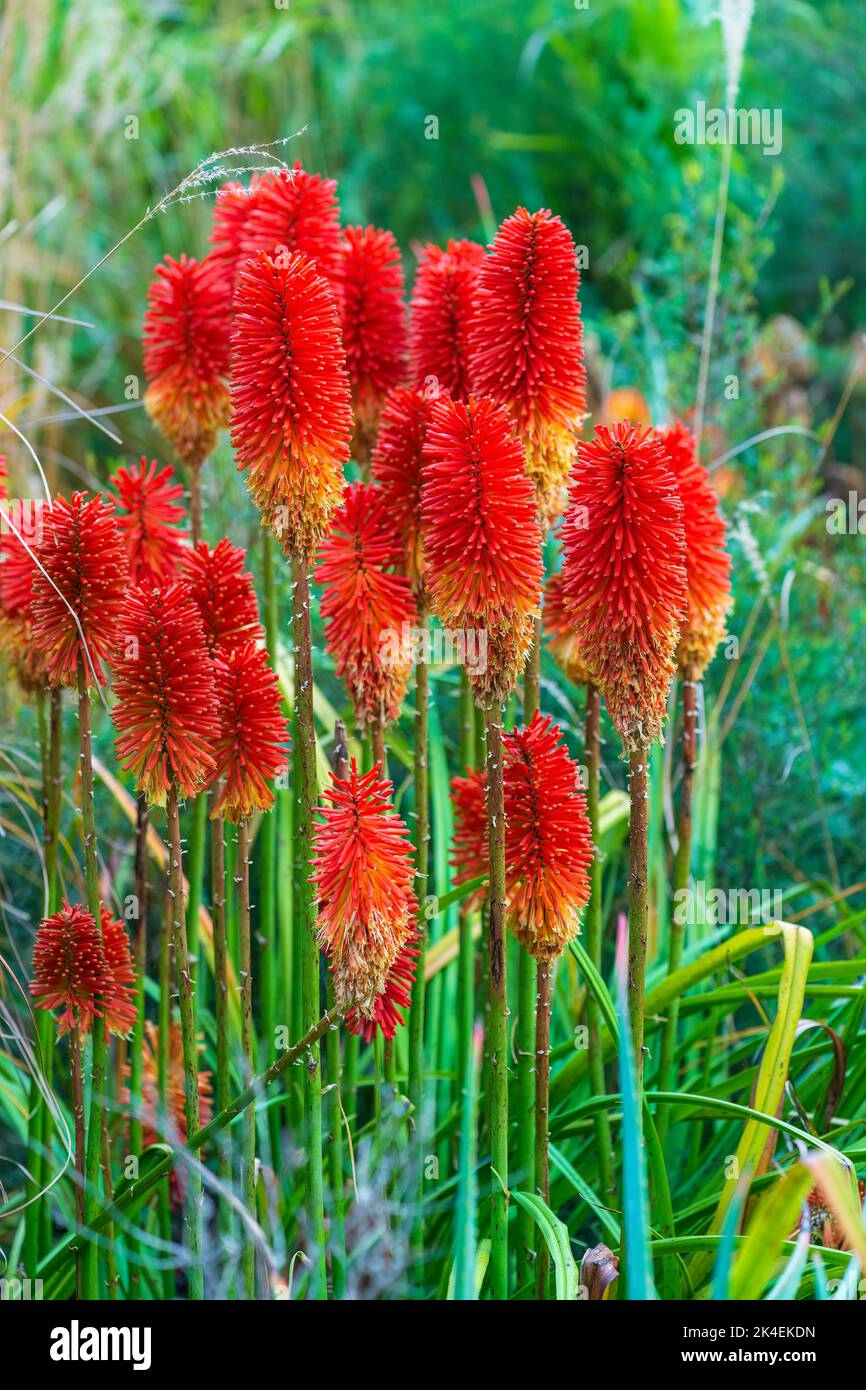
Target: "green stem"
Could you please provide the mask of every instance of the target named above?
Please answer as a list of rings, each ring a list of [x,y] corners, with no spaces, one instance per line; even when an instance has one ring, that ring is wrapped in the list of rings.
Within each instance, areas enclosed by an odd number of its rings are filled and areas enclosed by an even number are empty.
[[[258,830],[259,860],[257,929],[261,947],[259,957],[260,984],[259,989],[262,1036],[262,1062],[271,1055],[276,1021],[279,950],[276,932],[276,869],[278,849],[278,824],[279,808],[275,806],[263,816]],[[274,542],[269,532],[262,528],[262,543],[264,614],[267,647],[272,668],[277,670],[278,620],[278,604],[275,579]],[[269,1114],[273,1168],[278,1172],[280,1152],[279,1111],[275,1106]]]
[[[231,1082],[230,1077],[230,1046],[228,992],[228,969],[226,928],[225,825],[220,816],[212,822],[210,839],[211,855],[212,901],[211,907],[214,948],[215,1009],[216,1031],[216,1099],[218,1111],[224,1109],[229,1103]],[[231,1146],[225,1137],[219,1146],[220,1193],[218,1201],[218,1227],[223,1236],[228,1238],[232,1225],[231,1209],[228,1197],[232,1183],[232,1167]],[[210,792],[211,807],[215,804],[218,793],[216,787]]]
[[[518,1181],[525,1191],[534,1191],[536,1182],[535,1164],[536,1044],[536,1009],[537,969],[535,960],[522,944],[518,944],[517,1055],[516,1103],[518,1118],[516,1128]],[[519,1239],[517,1251],[518,1282],[521,1286],[531,1281],[537,1245],[544,1247],[544,1241],[537,1242],[535,1222],[530,1212],[520,1208],[517,1217]],[[523,712],[525,725],[529,723],[540,706],[540,662],[541,642],[540,619],[535,620],[533,643],[525,666]]]
[[[50,696],[50,726],[48,804],[45,841],[45,858],[48,887],[48,914],[52,915],[60,908],[60,883],[58,867],[59,838],[62,797],[61,765],[62,761],[62,692],[60,688],[52,688]],[[47,1087],[52,1085],[54,1065],[54,1024],[49,1014],[45,1013],[40,1019],[44,1081]],[[40,1251],[48,1250],[52,1243],[52,1215],[50,1198],[40,1202]],[[47,1166],[53,1138],[53,1121],[48,1105],[42,1105],[42,1152]]]
[[[130,1150],[133,1155],[140,1156],[143,1146],[142,1094],[145,1005],[145,990],[148,896],[147,853],[148,809],[146,798],[139,792],[137,799],[135,840],[134,885],[137,908],[137,926],[134,951],[136,967],[136,1020],[133,1031],[130,1055],[130,1119],[129,1132]]]
[[[689,883],[692,839],[692,805],[697,739],[697,683],[686,674],[683,687],[682,777],[677,829],[678,837],[673,876],[674,896],[670,930],[668,974],[672,975],[680,968],[684,941],[684,895]],[[674,1090],[674,1061],[680,1001],[678,997],[671,1004],[662,1036],[657,1088],[665,1091]],[[657,1120],[659,1137],[662,1142],[668,1130],[670,1112],[662,1109]]]
[[[312,652],[311,646],[309,568],[307,560],[295,558],[293,562],[293,626],[295,653],[295,694],[298,737],[295,768],[299,781],[299,809],[297,838],[300,898],[299,920],[303,923],[302,960],[302,998],[304,1022],[308,1029],[313,1026],[319,1011],[320,973],[319,950],[316,939],[316,906],[310,883],[313,826],[318,799],[318,788],[313,700]],[[304,1070],[303,1085],[306,1152],[306,1202],[307,1206],[311,1297],[320,1300],[327,1298],[322,1145],[322,1113],[320,1048],[317,1041],[312,1044]]]
[[[172,784],[168,793],[167,809],[170,869],[170,892],[173,920],[173,944],[180,1006],[182,1043],[184,1064],[186,1135],[198,1133],[199,1125],[198,1057],[194,1007],[187,946],[179,813],[176,787]],[[203,1241],[203,1203],[201,1167],[194,1161],[189,1164],[186,1204],[186,1215],[189,1234],[190,1263],[188,1273],[188,1290],[191,1301],[201,1301],[204,1296],[202,1251]]]
[[[339,1029],[333,1028],[328,1031],[326,1042],[326,1054],[328,1089],[328,1102],[327,1106],[328,1130],[327,1140],[333,1216],[330,1233],[331,1268],[333,1296],[336,1300],[344,1299],[346,1284],[345,1217],[345,1182],[342,1102],[341,1045]],[[335,776],[345,780],[349,769],[347,732],[343,721],[337,720],[335,724],[333,764]],[[336,1012],[335,993],[332,976],[328,971],[327,994],[328,1012]]]
[[[72,1099],[73,1103],[74,1131],[75,1200],[77,1225],[80,1233],[83,1229],[85,1217],[84,1175],[85,1167],[85,1128],[83,1078],[80,1034],[77,1027],[72,1027],[69,1037]],[[79,1235],[76,1239],[76,1289],[79,1299],[84,1298],[84,1273],[83,1252]]]
[[[250,915],[250,844],[248,820],[244,819],[238,824],[238,849],[240,966],[241,986],[240,993],[242,1045],[244,1057],[244,1079],[247,1083],[255,1073],[256,1066],[252,1008],[252,961]],[[255,1107],[250,1105],[245,1112],[242,1145],[242,1182],[244,1202],[250,1221],[244,1224],[242,1246],[242,1272],[244,1292],[247,1299],[255,1299],[255,1242],[253,1234],[256,1221],[256,1194],[255,1171],[256,1129]]]
[[[465,1090],[473,1066],[472,1045],[474,1014],[475,957],[473,935],[473,913],[466,910],[465,904],[461,904],[459,916],[459,949],[457,986],[459,1043],[459,1077],[461,1089]],[[461,668],[461,772],[475,764],[475,705],[465,668]]]
[[[507,1228],[508,1134],[507,1015],[505,929],[505,829],[504,778],[501,710],[491,709],[486,712],[488,791],[488,821],[490,864],[489,949],[489,981],[487,1035],[490,1087],[491,1163],[492,1168],[490,1285],[492,1299],[502,1301],[508,1297],[508,1232]]]
[[[168,1098],[172,1015],[171,1006],[171,943],[173,912],[170,892],[171,876],[167,868],[164,879],[161,907],[158,998],[157,1009],[158,1028],[157,1047],[157,1095],[158,1131],[163,1141],[167,1140],[170,1122]],[[172,1237],[171,1187],[166,1181],[160,1189],[158,1200],[160,1236],[163,1241],[170,1244]],[[175,1292],[174,1266],[166,1261],[162,1274],[163,1295],[164,1299],[173,1299]]]
[[[602,934],[603,876],[599,845],[600,759],[600,690],[590,682],[586,688],[585,737],[585,761],[587,773],[587,809],[594,849],[590,872],[591,895],[585,914],[586,950],[597,971],[602,972]],[[586,1008],[590,1090],[593,1096],[603,1096],[606,1091],[603,1049],[601,1039],[601,1013],[599,1004],[592,990],[587,990]],[[596,1145],[602,1200],[609,1200],[614,1190],[614,1175],[610,1118],[606,1110],[595,1116]]]
[[[188,896],[186,913],[187,927],[187,942],[191,965],[198,979],[198,991],[201,995],[201,982],[204,971],[204,957],[199,961],[199,934],[200,912],[203,899],[203,888],[208,819],[207,814],[207,797],[201,793],[193,800],[189,810],[189,845],[187,870]],[[195,1004],[196,992],[194,987],[193,998]]]
[[[627,987],[629,1019],[634,1049],[635,1079],[639,1096],[643,1083],[644,997],[648,919],[647,878],[648,832],[648,748],[641,748],[631,754],[629,782],[630,806],[629,829],[629,898],[628,977]]]
[[[549,961],[539,961],[537,973],[536,1048],[536,1069],[535,1126],[534,1130],[535,1190],[548,1205],[550,1200],[549,1156],[549,1136],[550,1025],[551,1019],[551,977],[554,966]],[[540,1241],[537,1255],[536,1284],[536,1299],[546,1300],[549,1271],[549,1257],[546,1242]]]
[[[87,673],[83,658],[79,656],[78,677],[82,817],[87,901],[89,909],[101,932],[101,919],[96,834],[94,814],[91,715]],[[88,1125],[85,1165],[85,1224],[99,1208],[99,1178],[102,1154],[102,1131],[105,1102],[105,1071],[107,1044],[104,1017],[96,1017],[93,1026],[91,1101]],[[99,1249],[95,1240],[89,1240],[84,1248],[83,1265],[83,1297],[89,1300],[99,1299]]]
[[[416,885],[419,908],[419,922],[424,925],[429,859],[429,765],[428,760],[429,718],[429,667],[423,659],[419,659],[416,666],[414,761],[413,768],[414,789]],[[420,1139],[423,1119],[423,1056],[425,980],[426,934],[422,929],[419,941],[419,957],[412,991],[409,1021],[408,1090],[416,1127],[416,1137]]]

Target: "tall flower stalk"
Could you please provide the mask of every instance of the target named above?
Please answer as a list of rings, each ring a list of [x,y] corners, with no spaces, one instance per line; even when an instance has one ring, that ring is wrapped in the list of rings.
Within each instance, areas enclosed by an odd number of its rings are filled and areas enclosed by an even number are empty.
[[[31,609],[34,643],[43,656],[48,680],[54,686],[71,685],[78,689],[82,822],[88,908],[97,924],[101,921],[96,832],[94,815],[90,701],[90,687],[104,683],[103,661],[111,654],[119,632],[123,587],[127,571],[127,556],[111,507],[99,496],[90,498],[78,491],[68,502],[60,497],[45,511],[43,538],[39,550],[40,566],[33,577]],[[85,1221],[98,1207],[105,1081],[106,1036],[103,1018],[97,1017],[93,1031],[91,1102],[85,1170]],[[91,1300],[99,1296],[98,1248],[89,1241],[84,1252],[82,1294]]]
[[[490,890],[488,942],[489,974],[487,1043],[490,1078],[492,1197],[491,1220],[491,1288],[494,1298],[507,1297],[508,1275],[507,1185],[508,1181],[508,1140],[507,1015],[505,929],[505,821],[501,707],[523,670],[534,633],[534,618],[539,611],[542,579],[541,540],[533,488],[524,468],[524,451],[512,431],[507,412],[488,399],[470,400],[465,405],[445,399],[433,404],[425,442],[421,501],[427,581],[432,608],[448,627],[482,629],[486,640],[487,663],[468,674],[476,703],[484,712],[487,735],[487,808]]]
[[[178,795],[196,795],[216,770],[211,750],[219,732],[214,674],[199,610],[187,586],[174,582],[159,590],[132,586],[126,598],[115,668],[117,754],[151,805],[165,806],[168,832],[170,936],[179,996],[184,1065],[186,1132],[193,1135],[199,1128],[198,1049],[187,937]],[[191,1162],[187,1190],[187,1219],[190,1255],[188,1275],[190,1298],[204,1298],[202,1180],[198,1163]],[[164,1010],[161,1020],[160,1096],[166,1103],[166,1065],[170,1015]],[[170,967],[168,951],[163,956],[164,970]],[[162,987],[167,993],[170,981],[162,978]]]
[[[648,430],[641,432],[625,422],[609,427],[597,427],[592,441],[580,445],[563,533],[563,600],[586,660],[603,693],[630,767],[628,1001],[638,1083],[642,1082],[644,1017],[643,1004],[648,922],[647,873],[648,758],[650,745],[661,735],[686,599],[685,543],[682,502],[662,448]]]
[[[677,841],[673,878],[673,900],[668,967],[671,975],[681,967],[684,926],[681,904],[689,884],[691,860],[693,779],[697,760],[697,732],[700,684],[724,634],[730,605],[730,559],[725,549],[725,526],[709,475],[698,460],[696,441],[689,428],[677,421],[657,434],[683,502],[687,582],[686,612],[676,653],[678,674],[682,687],[681,785],[677,821]],[[659,1087],[665,1091],[674,1084],[674,1056],[679,1013],[679,998],[672,1000],[663,1034],[659,1064]],[[666,1132],[670,1112],[662,1111],[658,1119],[661,1136]]]
[[[297,919],[304,924],[302,947],[302,1022],[311,1029],[319,1015],[319,954],[315,936],[316,911],[309,880],[313,826],[318,798],[310,620],[310,563],[339,505],[352,425],[349,386],[337,307],[329,286],[302,252],[272,257],[261,251],[244,263],[236,282],[232,347],[232,443],[252,496],[292,564],[292,577],[297,753],[295,760],[298,814],[297,840],[300,899]],[[326,1298],[321,1085],[318,1042],[314,1042],[303,1075],[306,1157],[306,1201],[312,1297]],[[293,191],[282,183],[277,192],[288,195]],[[255,213],[262,210],[257,193]]]

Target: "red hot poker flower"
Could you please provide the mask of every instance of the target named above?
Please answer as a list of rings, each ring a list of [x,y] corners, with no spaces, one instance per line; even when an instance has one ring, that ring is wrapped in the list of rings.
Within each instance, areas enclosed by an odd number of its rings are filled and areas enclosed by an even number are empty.
[[[223,185],[217,192],[213,208],[211,235],[211,259],[221,267],[233,291],[239,266],[244,258],[242,250],[246,225],[255,201],[259,177],[253,173],[248,189],[238,182],[231,181]]]
[[[592,676],[584,659],[580,643],[564,603],[562,588],[562,575],[558,573],[549,576],[545,586],[542,619],[543,628],[548,637],[550,651],[568,679],[575,685],[586,685],[592,682]]]
[[[683,520],[686,544],[686,567],[688,579],[687,610],[677,654],[680,672],[686,679],[701,680],[725,633],[726,618],[731,605],[730,558],[725,549],[725,525],[719,510],[719,499],[711,484],[708,472],[698,461],[694,436],[684,424],[678,421],[658,434],[683,502]]]
[[[416,589],[420,587],[423,568],[422,539],[420,516],[423,452],[429,414],[429,402],[421,391],[398,387],[388,395],[380,419],[378,437],[373,451],[371,465],[372,477],[379,487],[384,504],[402,536],[407,555],[409,572]]]
[[[343,234],[342,289],[342,329],[357,429],[357,443],[366,458],[384,400],[389,391],[403,381],[406,373],[406,326],[403,296],[403,275],[399,248],[391,231],[368,227],[347,227]]]
[[[454,878],[455,887],[489,873],[489,848],[486,805],[487,789],[487,776],[484,770],[468,768],[465,776],[452,778],[450,792],[454,813],[453,849],[450,863],[457,871]],[[470,911],[482,905],[487,889],[481,885],[464,903],[465,910]]]
[[[377,997],[383,993],[394,963],[415,932],[415,911],[413,858],[406,827],[392,808],[392,784],[382,778],[378,765],[364,776],[359,776],[354,761],[347,780],[332,776],[321,821],[314,827],[314,870],[311,876],[319,901],[318,940],[329,959],[339,1009],[355,1009],[360,1018],[374,1019]]]
[[[569,469],[574,457],[576,436],[586,412],[582,335],[578,297],[579,279],[574,242],[561,219],[544,209],[532,215],[522,206],[500,226],[480,274],[476,310],[471,327],[473,390],[509,407],[527,450],[527,470],[537,486],[540,514],[548,524],[562,512]]]
[[[424,450],[421,503],[429,587],[435,609],[443,622],[458,626],[463,622],[538,611],[542,576],[541,543],[532,490],[525,473],[522,447],[515,437],[506,412],[487,398],[463,404],[444,399],[432,403]]]
[[[117,698],[112,715],[118,734],[116,745],[117,757],[136,780],[136,788],[144,793],[151,804],[164,805],[169,788],[173,783],[182,795],[195,795],[213,772],[214,762],[211,751],[219,733],[213,664],[208,653],[200,612],[185,584],[173,583],[159,590],[132,587],[127,594],[115,667],[115,690]]]
[[[215,663],[216,688],[219,707],[220,730],[215,752],[217,765],[215,777],[225,779],[210,817],[221,815],[236,823],[257,810],[268,810],[275,798],[268,783],[287,767],[288,726],[282,712],[278,681],[268,662],[266,651],[252,642],[247,642],[227,653],[217,655]]]
[[[104,995],[112,989],[112,977],[107,963],[100,931],[91,913],[79,904],[71,905],[65,899],[60,910],[40,923],[34,947],[30,993],[37,1001],[37,1007],[50,1011],[59,1010],[58,1030],[61,1034],[75,1027],[84,1034],[93,1017],[102,1017]]]
[[[137,1013],[135,995],[136,970],[132,958],[127,932],[124,923],[114,918],[106,908],[101,907],[102,942],[110,981],[104,991],[104,1008],[106,1024],[110,1031],[120,1036],[127,1036],[136,1021]]]
[[[334,656],[337,674],[348,688],[360,727],[364,729],[372,722],[392,723],[399,715],[411,668],[411,628],[418,619],[409,581],[402,571],[404,556],[402,543],[374,485],[356,483],[347,488],[331,532],[321,549],[315,579],[324,586],[321,607],[328,651]]]
[[[267,253],[283,264],[292,253],[300,252],[311,262],[318,274],[330,284],[335,296],[339,296],[342,264],[340,213],[336,182],[305,171],[298,161],[292,170],[270,171],[262,175],[255,184],[251,204],[240,233],[240,251],[242,259],[254,256],[259,252]]]
[[[42,568],[33,574],[31,610],[34,643],[44,657],[50,684],[72,686],[76,683],[78,663],[82,659],[87,685],[106,680],[101,663],[112,653],[117,636],[127,572],[126,551],[111,506],[99,495],[92,497],[77,491],[70,500],[58,496],[44,512],[42,541],[38,553]]]
[[[563,530],[563,596],[582,648],[604,694],[612,720],[628,753],[640,750],[661,735],[686,597],[685,541],[682,503],[663,450],[650,431],[639,431],[626,422],[609,427],[597,426],[593,440],[581,445],[571,487],[569,510]]]
[[[132,583],[158,586],[175,576],[183,547],[182,525],[185,515],[182,504],[183,488],[175,479],[170,466],[159,468],[155,460],[148,461],[142,455],[139,464],[117,470],[112,480],[117,493],[115,505],[119,529],[126,545],[129,562],[129,578]]]
[[[203,622],[206,642],[211,655],[230,652],[249,641],[260,642],[264,640],[264,632],[260,621],[257,597],[251,572],[245,570],[246,552],[223,537],[212,550],[203,541],[193,548],[184,550],[181,560],[181,576],[198,608]]]
[[[384,990],[376,996],[372,1018],[367,1018],[354,1008],[349,1010],[344,1020],[349,1032],[362,1036],[366,1044],[371,1044],[377,1031],[387,1040],[392,1040],[398,1030],[404,1023],[404,1017],[399,1011],[409,1007],[420,952],[410,936],[409,941],[402,949],[388,975]]]
[[[539,960],[554,960],[579,930],[579,913],[589,899],[590,887],[588,871],[594,853],[585,800],[579,788],[580,767],[570,757],[557,726],[537,712],[529,725],[504,736],[506,825],[507,913],[509,924],[529,952]]]
[[[249,489],[265,523],[274,530],[288,554],[309,560],[326,532],[342,491],[342,466],[348,460],[351,429],[350,394],[336,306],[328,286],[305,256],[297,253],[281,264],[263,253],[243,265],[236,288],[233,351],[231,438],[240,470],[246,471]]]
[[[222,267],[209,256],[200,262],[183,255],[178,262],[169,256],[156,269],[156,276],[148,292],[148,306],[144,319],[144,365],[148,388],[144,398],[147,412],[186,465],[199,467],[215,447],[217,431],[228,423],[229,403],[228,399],[230,287]]]
[[[522,446],[514,436],[507,412],[487,398],[471,400],[464,404],[442,399],[433,404],[425,442],[421,505],[427,582],[433,609],[447,627],[481,628],[487,643],[486,665],[477,675],[469,674],[477,702],[487,707],[505,698],[514,685],[532,642],[532,618],[539,608],[543,573],[540,531],[532,485],[525,472]]]
[[[485,255],[483,247],[469,240],[450,240],[444,250],[434,245],[424,246],[411,299],[410,337],[411,378],[418,388],[434,387],[430,395],[443,391],[456,400],[466,400],[471,388],[470,369],[470,326],[476,303],[478,282]]]

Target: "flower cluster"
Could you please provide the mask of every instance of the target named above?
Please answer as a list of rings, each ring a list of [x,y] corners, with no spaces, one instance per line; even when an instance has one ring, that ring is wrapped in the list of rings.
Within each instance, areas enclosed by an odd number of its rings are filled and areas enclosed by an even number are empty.
[[[361,730],[373,723],[389,724],[399,716],[410,673],[411,656],[403,637],[417,619],[410,583],[402,570],[404,555],[402,544],[375,485],[354,484],[347,488],[330,536],[321,549],[315,578],[323,587],[321,607],[328,650],[334,657],[336,670],[349,691]]]
[[[143,456],[137,465],[117,470],[112,480],[117,495],[115,506],[118,526],[127,549],[130,582],[147,586],[158,586],[176,576],[183,547],[182,523],[185,515],[182,503],[183,487],[174,480],[174,475],[169,465],[160,469],[155,460],[148,461]]]
[[[135,1021],[134,988],[136,978],[125,927],[102,908],[100,929],[91,913],[79,904],[70,905],[65,899],[59,911],[40,922],[34,947],[30,991],[40,1009],[58,1011],[58,1033],[75,1029],[82,1035],[88,1030],[93,1019],[104,1017],[111,1031],[126,1036]]]
[[[329,961],[339,1009],[354,1009],[356,1018],[375,1021],[377,1001],[385,991],[394,965],[415,936],[415,900],[413,892],[413,858],[406,827],[392,808],[393,785],[382,777],[378,766],[361,777],[354,762],[346,779],[332,775],[330,787],[324,793],[326,805],[314,830],[312,882],[318,897],[318,940]]]

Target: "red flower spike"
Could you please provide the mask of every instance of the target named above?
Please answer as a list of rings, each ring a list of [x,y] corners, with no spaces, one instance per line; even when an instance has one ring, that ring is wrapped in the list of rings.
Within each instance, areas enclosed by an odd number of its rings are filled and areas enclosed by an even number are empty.
[[[725,549],[725,524],[719,510],[719,500],[706,470],[698,461],[694,436],[683,423],[677,421],[657,434],[667,456],[669,466],[678,486],[683,508],[688,583],[686,619],[681,632],[677,656],[680,674],[689,680],[701,680],[725,634],[727,615],[731,607],[730,558]]]
[[[213,209],[211,233],[211,259],[220,266],[233,292],[239,267],[245,257],[242,252],[246,226],[255,201],[259,182],[257,174],[253,174],[248,188],[235,180],[224,184],[217,192]]]
[[[144,368],[148,385],[144,406],[156,426],[170,442],[181,459],[188,467],[199,467],[214,449],[218,430],[228,423],[229,408],[228,379],[230,355],[228,330],[231,307],[230,286],[222,267],[210,256],[199,262],[183,254],[178,262],[168,256],[156,269],[156,277],[148,290],[148,306],[144,319]]]
[[[452,778],[450,792],[454,813],[453,850],[450,862],[457,871],[454,878],[454,885],[459,886],[489,872],[489,848],[486,803],[487,791],[487,776],[484,770],[468,768],[465,776]],[[471,911],[481,907],[488,890],[482,885],[463,903],[464,910]]]
[[[514,435],[507,412],[487,398],[477,401],[470,399],[465,405],[445,399],[433,403],[424,449],[421,504],[427,582],[433,610],[448,628],[482,628],[487,644],[486,669],[470,677],[477,704],[490,705],[504,698],[513,686],[531,642],[531,619],[539,608],[543,573],[541,539],[533,489],[523,467],[523,449]]]
[[[415,936],[414,865],[407,829],[392,807],[393,784],[381,777],[379,765],[361,777],[354,762],[346,780],[332,775],[330,788],[323,793],[327,805],[321,810],[322,820],[314,827],[312,881],[319,900],[318,940],[329,959],[338,1009],[355,1009],[358,1017],[374,1021],[377,999],[385,990],[390,972],[402,950]]]
[[[216,689],[219,708],[220,730],[215,752],[217,766],[215,778],[225,779],[210,818],[220,816],[237,823],[257,810],[267,811],[273,803],[274,795],[267,783],[287,768],[288,725],[283,715],[278,681],[269,664],[266,651],[252,642],[247,642],[224,655],[218,655],[215,664]]]
[[[317,273],[327,281],[338,298],[340,292],[342,263],[340,212],[336,181],[306,172],[298,161],[291,171],[267,171],[255,184],[251,205],[240,234],[240,253],[242,258],[254,257],[259,251],[267,253],[283,264],[294,252],[300,252],[312,263]]]
[[[587,685],[594,681],[582,654],[580,643],[564,604],[562,575],[558,573],[549,576],[545,586],[542,619],[543,628],[548,637],[548,644],[552,655],[568,679],[575,685]]]
[[[104,991],[104,1008],[106,1025],[110,1031],[120,1036],[126,1036],[135,1024],[137,1013],[135,994],[136,971],[132,958],[128,936],[124,923],[112,917],[106,908],[101,907],[102,943],[111,983]]]
[[[347,227],[343,233],[342,290],[342,330],[360,451],[366,458],[384,400],[388,392],[404,380],[406,373],[406,324],[403,297],[403,274],[399,248],[392,232],[369,227]]]
[[[423,452],[429,414],[429,402],[421,391],[398,387],[387,396],[380,419],[378,438],[372,454],[371,467],[372,477],[379,487],[384,504],[402,536],[407,555],[408,569],[416,590],[420,587],[423,568],[423,552],[420,516]]]
[[[34,643],[43,656],[51,685],[75,686],[79,659],[83,660],[87,685],[106,680],[101,664],[113,651],[119,629],[127,571],[126,551],[111,506],[99,495],[92,497],[77,491],[70,500],[58,496],[51,507],[44,510],[42,541],[37,554],[45,572],[38,568],[33,575],[31,609]]]
[[[444,391],[454,399],[464,401],[470,393],[470,328],[476,304],[479,277],[485,254],[483,247],[469,240],[450,240],[444,250],[434,245],[424,246],[411,299],[410,336],[411,378],[418,388],[434,387],[434,394]]]
[[[228,653],[249,642],[263,642],[264,636],[252,574],[244,569],[246,552],[223,537],[212,550],[203,541],[193,548],[184,550],[181,559],[181,578],[189,590],[200,612],[208,648],[212,656],[219,652]]]
[[[79,904],[71,905],[65,899],[60,910],[40,923],[34,944],[30,993],[37,1002],[36,1007],[51,1011],[59,1010],[58,1034],[76,1028],[84,1034],[93,1017],[103,1017],[103,995],[111,993],[113,983],[103,946],[102,936],[91,913]]]
[[[327,650],[333,655],[337,674],[349,691],[361,730],[377,719],[387,725],[399,717],[412,665],[411,628],[418,620],[409,580],[403,574],[404,549],[375,485],[355,483],[346,489],[342,506],[334,518],[332,532],[320,549],[315,579],[323,588],[320,610],[324,621]]]
[[[148,462],[143,455],[139,463],[129,468],[119,468],[111,480],[117,492],[115,507],[119,529],[127,547],[130,583],[157,586],[175,577],[183,546],[182,524],[186,515],[181,500],[185,492],[168,465],[160,469],[155,459]]]
[[[685,543],[682,502],[662,448],[650,431],[639,431],[626,422],[609,427],[597,426],[593,440],[581,444],[570,493],[570,507],[563,530],[563,597],[578,638],[605,697],[611,717],[628,754],[649,745],[661,735],[686,599]]]
[[[349,386],[336,306],[328,286],[305,256],[295,253],[284,265],[261,253],[241,268],[235,295],[231,436],[240,471],[246,471],[248,487],[265,523],[273,529],[288,554],[310,560],[325,533],[342,494],[342,466],[348,459],[352,423]]]
[[[372,1018],[367,1018],[353,1007],[347,1013],[344,1020],[348,1031],[361,1036],[369,1046],[378,1030],[386,1040],[392,1040],[405,1021],[399,1010],[409,1008],[420,953],[416,945],[410,944],[416,937],[403,947],[388,975],[383,991],[376,996]]]
[[[557,726],[537,712],[528,727],[504,735],[504,768],[506,813],[505,844],[507,870],[506,905],[508,923],[529,952],[539,960],[554,960],[579,930],[579,913],[589,899],[590,889],[588,870],[594,854],[585,800],[580,788],[580,767],[570,756]]]
[[[211,751],[219,733],[214,673],[199,610],[187,586],[174,582],[159,590],[134,587],[128,591],[115,667],[115,691],[117,698],[112,715],[118,734],[115,751],[125,770],[133,772],[137,787],[151,804],[164,805],[169,788],[173,783],[182,795],[195,795],[213,772],[215,766]]]
[[[545,209],[532,215],[522,206],[500,226],[481,271],[471,329],[471,372],[474,391],[509,407],[527,451],[526,467],[537,488],[540,515],[548,524],[563,510],[568,474],[575,455],[575,441],[586,412],[582,333],[578,298],[579,276],[573,239],[561,219]]]

